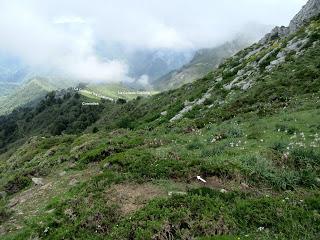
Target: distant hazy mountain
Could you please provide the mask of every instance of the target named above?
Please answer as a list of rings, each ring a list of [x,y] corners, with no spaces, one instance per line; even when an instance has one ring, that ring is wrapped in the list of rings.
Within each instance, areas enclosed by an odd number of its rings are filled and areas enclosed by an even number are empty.
[[[129,49],[124,46],[117,44],[99,43],[96,48],[97,54],[103,59],[117,59],[126,62],[129,68],[129,77],[137,80],[143,76],[143,75],[147,75],[150,81],[153,81],[166,74],[172,71],[180,68],[191,60],[194,54],[194,50],[188,49],[184,50],[162,49],[139,49],[137,50]],[[130,85],[133,87],[142,87],[137,81]]]
[[[168,73],[173,70],[175,70],[181,67],[187,63],[191,60],[193,56],[193,50],[180,51],[176,51],[168,49],[159,49],[157,50],[142,50],[134,52],[130,57],[129,55],[128,61],[130,68],[130,76],[137,78],[141,77],[143,75],[147,75],[151,81],[156,79]]]
[[[99,84],[95,86],[96,90],[103,89],[103,93],[109,96],[116,97],[119,89],[121,90],[133,88],[138,89],[148,88],[152,85],[156,86],[161,89],[174,88],[203,76],[208,72],[217,67],[223,59],[230,56],[251,43],[253,39],[258,38],[254,34],[261,36],[261,31],[262,27],[259,25],[250,26],[250,33],[243,34],[235,40],[214,48],[198,50],[195,54],[193,50],[152,49],[129,50],[120,45],[105,45],[100,42],[96,49],[97,54],[103,59],[120,59],[127,63],[129,67],[129,77],[135,80],[125,85],[112,86],[107,84],[103,85]],[[27,104],[42,96],[49,91],[56,90],[76,85],[76,81],[67,80],[60,81],[64,77],[50,69],[31,69],[26,67],[16,59],[0,53],[0,114],[6,113],[11,111],[16,107]]]
[[[162,90],[175,88],[179,87],[184,84],[191,82],[202,77],[219,66],[220,63],[226,58],[231,56],[240,50],[248,46],[254,42],[259,39],[267,32],[271,29],[271,26],[264,25],[251,23],[246,26],[234,39],[216,47],[197,50],[190,62],[180,68],[180,69],[172,71],[169,73],[159,78],[152,81],[152,85],[157,88]]]
[[[32,103],[45,96],[48,92],[60,89],[71,87],[73,82],[68,80],[63,79],[47,78],[43,78],[37,77],[39,78],[33,78],[23,83],[18,86],[9,94],[5,96],[0,96],[0,115],[4,114],[9,113],[16,108],[22,106],[28,105]]]
[[[197,51],[193,59],[187,64],[180,69],[171,72],[163,76],[156,80],[152,83],[156,88],[165,89],[169,89],[176,88],[186,83],[188,83],[198,79],[214,69],[218,67],[222,60],[232,55],[238,51],[248,45],[242,41],[231,41],[233,42],[228,42],[220,46],[214,48],[208,49],[202,49]]]
[[[22,65],[18,60],[12,57],[8,57],[7,55],[3,54],[0,53],[0,97],[6,95],[7,95],[11,92],[17,87],[19,86],[28,73],[27,68]]]

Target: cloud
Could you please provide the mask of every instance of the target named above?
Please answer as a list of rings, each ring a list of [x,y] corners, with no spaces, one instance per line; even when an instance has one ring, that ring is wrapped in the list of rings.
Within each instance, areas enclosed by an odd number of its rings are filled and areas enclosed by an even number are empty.
[[[16,0],[0,0],[0,51],[18,57],[31,67],[45,71],[50,71],[81,80],[94,81],[121,81],[128,78],[128,67],[122,60],[112,57],[102,59],[96,50],[97,43],[118,44],[132,51],[143,49],[156,49],[163,48],[175,50],[194,49],[205,47],[213,47],[231,38],[242,29],[245,24],[252,22],[273,25],[287,25],[290,20],[307,0],[241,0],[237,1],[231,0],[220,1],[216,0],[177,0],[173,1],[165,0],[90,0],[41,0],[20,1]]]
[[[137,81],[137,83],[142,85],[142,86],[146,87],[150,86],[149,81],[149,77],[146,75],[142,75]]]
[[[83,18],[75,16],[63,16],[61,17],[57,17],[53,22],[54,24],[58,24],[75,23],[83,23],[83,24],[87,22],[83,19]]]
[[[0,48],[8,53],[19,57],[26,63],[35,68],[40,69],[44,72],[54,72],[57,76],[59,74],[82,81],[96,81],[118,82],[127,76],[128,68],[125,63],[115,60],[103,60],[98,58],[95,52],[95,40],[93,31],[89,23],[81,17],[69,16],[61,16],[52,20],[44,18],[27,5],[3,4],[2,9],[3,13],[0,17],[0,30],[3,36],[0,41]]]

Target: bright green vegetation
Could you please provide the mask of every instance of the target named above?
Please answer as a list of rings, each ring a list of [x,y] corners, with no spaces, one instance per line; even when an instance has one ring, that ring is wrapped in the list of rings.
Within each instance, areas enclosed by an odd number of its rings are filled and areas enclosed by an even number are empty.
[[[42,98],[49,92],[59,89],[67,88],[71,86],[72,82],[59,79],[39,78],[33,78],[21,86],[12,91],[9,95],[0,98],[0,115],[12,112],[15,109],[22,106],[31,105],[35,102]]]
[[[0,116],[6,114],[11,113],[15,109],[22,107],[33,107],[43,98],[49,93],[56,90],[61,89],[66,89],[76,85],[76,83],[71,80],[51,78],[33,78],[28,81],[20,86],[11,91],[8,95],[0,97]],[[120,98],[124,99],[129,100],[136,98],[140,94],[120,94],[118,93],[125,92],[135,91],[123,85],[118,83],[110,84],[102,84],[90,84],[83,89],[89,91],[89,92],[80,91],[79,93],[84,96],[88,98],[97,100],[101,100],[101,96],[107,97],[116,100]],[[93,93],[98,95],[98,96],[91,94]]]
[[[227,90],[224,86],[234,80],[235,74],[247,64],[261,58],[272,49],[280,51],[289,39],[277,41],[244,61],[239,61],[257,46],[245,49],[229,59],[216,70],[192,84],[147,98],[138,98],[131,101],[101,102],[100,107],[87,112],[79,106],[83,99],[75,93],[57,103],[52,94],[36,108],[30,111],[34,114],[28,122],[23,109],[3,119],[1,124],[14,124],[14,131],[1,130],[1,134],[12,141],[3,143],[3,151],[0,162],[2,198],[0,208],[1,233],[3,239],[190,239],[320,239],[320,107],[320,47],[318,31],[319,20],[311,24],[312,36],[300,56],[289,55],[286,61],[269,72],[263,68],[276,57],[272,55],[264,61],[257,74],[252,76],[256,83],[245,91],[238,87]],[[179,120],[169,121],[185,107],[183,103],[201,99],[211,87],[213,92],[202,104],[196,105]],[[57,132],[50,131],[51,122],[59,120],[62,108],[67,121],[65,128]],[[36,186],[32,181],[32,177],[43,178],[43,186]],[[306,36],[306,31],[302,30],[296,34],[301,37]],[[198,182],[197,176],[207,179],[206,183]],[[76,127],[85,119],[83,128]],[[91,115],[97,117],[87,122]],[[215,81],[222,75],[222,81]]]
[[[139,96],[137,95],[139,94],[124,94],[122,93],[131,92],[135,92],[136,90],[130,88],[119,83],[109,83],[107,84],[94,84],[88,85],[85,89],[100,95],[112,98],[116,100],[116,99],[120,98],[124,99],[131,100]],[[81,93],[89,97],[95,97],[95,96],[85,93]]]

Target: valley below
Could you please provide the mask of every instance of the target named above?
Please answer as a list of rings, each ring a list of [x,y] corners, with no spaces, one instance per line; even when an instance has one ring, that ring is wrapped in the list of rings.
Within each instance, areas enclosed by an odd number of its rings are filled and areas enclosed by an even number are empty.
[[[310,0],[293,19],[288,27],[277,27],[258,42],[246,47],[228,45],[199,55],[194,58],[209,63],[203,71],[196,71],[198,65],[189,64],[164,76],[165,80],[155,87],[142,89],[119,83],[73,84],[63,79],[34,78],[7,95],[0,97],[0,238],[4,240],[77,239],[108,239],[112,240],[139,239],[166,240],[181,239],[185,240],[288,239],[320,239],[320,1]],[[174,80],[179,74],[191,70],[196,79]]]

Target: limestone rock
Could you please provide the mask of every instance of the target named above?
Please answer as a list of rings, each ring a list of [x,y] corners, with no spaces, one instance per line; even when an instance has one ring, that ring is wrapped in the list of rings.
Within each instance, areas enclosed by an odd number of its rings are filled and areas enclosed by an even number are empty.
[[[34,177],[31,179],[34,184],[37,185],[44,185],[43,178],[36,178]]]
[[[307,3],[301,10],[291,21],[289,27],[290,34],[297,31],[307,22],[313,17],[318,16],[316,15],[320,14],[320,0],[309,0]]]
[[[307,23],[311,18],[316,16],[320,14],[320,0],[309,0],[307,3],[291,21],[288,27],[280,26],[282,27],[276,27],[269,33],[264,36],[259,42],[259,44],[265,45],[268,41],[273,40],[279,38],[283,38],[288,36],[288,35],[297,31]]]
[[[265,44],[269,41],[272,40],[279,38],[282,38],[288,36],[290,32],[288,27],[284,27],[284,26],[279,27],[277,26],[269,33],[265,35],[265,37],[260,40],[259,43],[264,45]]]

